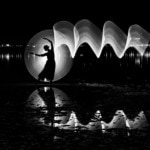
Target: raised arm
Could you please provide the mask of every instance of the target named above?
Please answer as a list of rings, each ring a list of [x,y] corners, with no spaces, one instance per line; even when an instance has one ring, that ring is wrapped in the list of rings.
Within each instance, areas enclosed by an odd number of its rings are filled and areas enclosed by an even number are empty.
[[[43,38],[43,39],[48,41],[51,45],[51,49],[53,50],[54,49],[53,44],[53,42],[47,38]]]

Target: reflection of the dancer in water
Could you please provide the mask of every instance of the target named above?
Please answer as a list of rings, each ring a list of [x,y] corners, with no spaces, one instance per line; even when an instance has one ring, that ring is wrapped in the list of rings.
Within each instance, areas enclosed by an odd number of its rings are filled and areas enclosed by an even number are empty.
[[[43,100],[44,100],[47,107],[48,112],[47,113],[47,114],[44,119],[45,120],[45,124],[47,124],[51,123],[52,127],[53,126],[54,120],[55,106],[55,97],[54,92],[52,88],[47,88],[44,93],[44,91],[40,91],[39,89],[39,93],[38,93]]]
[[[48,41],[50,44],[50,46],[46,45],[43,46],[43,49],[47,52],[43,54],[41,54],[29,53],[40,57],[47,57],[47,61],[43,69],[39,75],[38,76],[39,80],[43,80],[45,79],[50,80],[51,83],[54,78],[55,70],[55,60],[54,49],[52,41],[46,38],[43,38],[43,39]]]

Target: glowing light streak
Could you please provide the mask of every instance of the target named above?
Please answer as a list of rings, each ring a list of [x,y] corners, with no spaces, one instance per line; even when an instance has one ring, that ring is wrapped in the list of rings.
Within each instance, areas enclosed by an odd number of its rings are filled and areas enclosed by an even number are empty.
[[[98,58],[100,57],[103,49],[105,45],[110,44],[118,58],[122,58],[129,47],[133,47],[139,52],[142,57],[144,53],[147,46],[150,46],[148,45],[150,38],[150,33],[149,33],[144,29],[140,26],[136,24],[129,27],[128,33],[127,35],[115,24],[111,21],[104,22],[103,31],[101,31],[98,27],[88,20],[83,20],[79,21],[75,26],[69,22],[65,21],[62,21],[55,24],[53,28],[54,32],[54,36],[55,48],[59,47],[60,45],[65,44],[68,46],[71,53],[71,55],[74,59],[76,53],[78,49],[83,43],[87,43]]]

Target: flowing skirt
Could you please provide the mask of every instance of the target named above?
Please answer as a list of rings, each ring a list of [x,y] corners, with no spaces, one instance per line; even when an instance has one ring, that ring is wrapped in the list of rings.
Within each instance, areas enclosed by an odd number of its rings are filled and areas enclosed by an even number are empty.
[[[53,61],[47,60],[47,61],[43,69],[39,75],[38,76],[39,80],[44,80],[46,78],[48,80],[52,81],[54,79],[55,71],[55,61]]]

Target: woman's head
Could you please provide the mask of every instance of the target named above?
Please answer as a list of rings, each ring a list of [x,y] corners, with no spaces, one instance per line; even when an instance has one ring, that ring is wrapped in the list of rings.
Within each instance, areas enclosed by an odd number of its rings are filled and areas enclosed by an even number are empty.
[[[43,47],[45,51],[49,51],[50,50],[48,45],[44,45]]]

